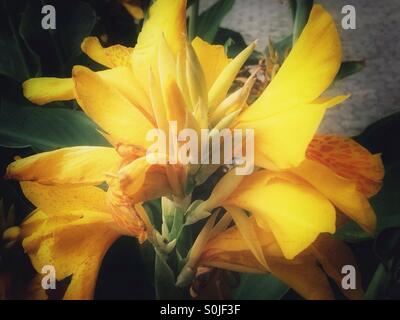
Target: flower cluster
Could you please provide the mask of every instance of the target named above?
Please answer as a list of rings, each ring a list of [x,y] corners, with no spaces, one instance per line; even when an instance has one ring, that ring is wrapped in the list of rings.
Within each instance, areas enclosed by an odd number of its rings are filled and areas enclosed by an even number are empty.
[[[117,45],[105,48],[92,36],[82,42],[82,50],[95,61],[108,68],[103,71],[95,72],[83,66],[74,66],[70,79],[48,78],[33,78],[23,84],[25,97],[39,105],[54,101],[75,99],[86,115],[92,119],[109,142],[111,147],[77,146],[38,154],[12,162],[6,172],[7,178],[19,180],[25,197],[38,208],[22,223],[21,230],[22,244],[38,273],[44,265],[55,265],[58,280],[73,276],[64,296],[65,299],[93,299],[97,274],[106,251],[117,238],[124,235],[138,238],[139,242],[150,241],[159,255],[167,257],[177,250],[183,229],[207,219],[176,275],[176,286],[189,286],[200,265],[241,272],[272,273],[309,300],[333,298],[327,276],[341,284],[341,266],[355,263],[354,258],[346,245],[332,236],[338,226],[349,217],[369,233],[374,233],[377,218],[367,199],[379,191],[384,172],[379,155],[373,155],[354,141],[346,137],[316,134],[326,110],[346,100],[348,95],[331,97],[321,96],[335,78],[341,64],[341,48],[339,36],[332,17],[319,4],[313,7],[307,25],[277,73],[255,102],[249,105],[248,98],[255,80],[253,74],[236,92],[231,90],[233,82],[256,46],[255,41],[233,59],[228,59],[223,46],[209,44],[198,37],[189,43],[186,33],[186,0],[157,0],[152,7],[134,48]],[[150,156],[167,157],[164,164],[149,162],[147,133],[154,128],[168,132],[168,123],[175,121],[179,130],[189,128],[198,133],[203,129],[254,129],[255,149],[255,172],[246,176],[238,175],[229,167],[206,199],[193,201],[198,186],[202,184],[223,165],[183,164],[169,162],[167,155],[154,152]],[[162,198],[162,229],[158,230],[143,206],[146,201]],[[362,290],[359,284],[356,289],[343,291],[351,298],[361,298]],[[179,214],[182,220],[178,228],[174,223]]]

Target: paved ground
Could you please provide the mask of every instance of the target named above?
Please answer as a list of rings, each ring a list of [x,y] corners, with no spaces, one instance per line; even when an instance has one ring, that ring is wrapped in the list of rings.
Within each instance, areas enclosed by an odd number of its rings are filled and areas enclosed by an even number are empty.
[[[354,5],[357,13],[357,30],[345,30],[339,28],[341,34],[345,59],[365,59],[367,64],[364,70],[357,74],[345,79],[338,83],[330,90],[330,94],[341,93],[351,93],[352,97],[340,107],[329,110],[321,128],[322,132],[340,133],[350,135],[356,134],[363,130],[368,124],[396,111],[400,111],[400,0],[319,0],[333,15],[339,27],[342,16],[341,9],[346,4]],[[224,21],[223,26],[240,31],[248,42],[254,39],[259,39],[259,48],[264,48],[268,38],[277,39],[289,32],[291,27],[291,18],[287,2],[283,0],[237,0],[234,8]],[[216,0],[202,0],[205,7]]]

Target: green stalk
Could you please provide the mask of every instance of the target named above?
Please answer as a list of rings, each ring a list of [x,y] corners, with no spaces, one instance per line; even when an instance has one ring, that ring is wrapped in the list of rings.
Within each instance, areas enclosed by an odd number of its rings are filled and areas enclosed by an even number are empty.
[[[191,42],[196,36],[196,29],[199,12],[199,0],[197,0],[193,2],[189,9],[189,38]]]

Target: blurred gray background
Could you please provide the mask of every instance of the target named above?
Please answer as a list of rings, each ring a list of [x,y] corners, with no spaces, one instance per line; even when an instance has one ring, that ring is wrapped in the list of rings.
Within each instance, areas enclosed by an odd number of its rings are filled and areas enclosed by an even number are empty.
[[[315,1],[321,4],[334,16],[341,36],[345,60],[366,60],[366,67],[360,72],[336,83],[326,94],[352,93],[350,99],[339,106],[329,110],[320,129],[321,132],[326,132],[350,135],[355,135],[359,133],[369,124],[385,116],[400,110],[400,0],[319,0]],[[264,50],[269,37],[273,40],[277,40],[291,32],[291,16],[287,0],[236,0],[235,6],[223,22],[223,26],[241,32],[248,43],[255,39],[259,39],[258,50]],[[348,3],[356,8],[357,18],[357,30],[342,30],[341,25],[341,8]],[[202,0],[202,8],[207,7],[216,1],[214,0]]]

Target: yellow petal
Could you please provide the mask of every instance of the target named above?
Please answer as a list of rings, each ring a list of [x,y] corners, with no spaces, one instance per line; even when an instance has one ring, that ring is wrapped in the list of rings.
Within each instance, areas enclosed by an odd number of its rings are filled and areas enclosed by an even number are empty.
[[[143,90],[141,85],[130,68],[124,67],[123,66],[107,70],[98,72],[96,73],[109,85],[115,88],[121,94],[125,97],[139,110],[150,120],[148,121],[153,121],[153,117],[150,99],[145,91]]]
[[[380,189],[382,185],[382,181],[384,174],[384,167],[380,155],[373,155],[366,149],[350,138],[331,135],[317,135],[312,140],[307,150],[307,158],[321,163],[333,170],[337,174],[357,184],[357,190],[367,197],[375,195]]]
[[[200,259],[200,265],[225,269],[238,272],[255,273],[265,273],[270,272],[291,287],[306,299],[333,299],[333,294],[326,277],[323,272],[316,264],[315,258],[311,256],[309,250],[294,260],[286,260],[282,258],[282,254],[277,246],[276,241],[272,233],[259,228],[252,216],[246,220],[248,225],[253,227],[262,248],[264,257],[268,262],[268,268],[262,265],[249,250],[248,244],[243,238],[237,226],[228,229],[219,234],[208,242]]]
[[[196,54],[204,73],[205,77],[207,92],[211,88],[215,81],[223,70],[228,64],[231,60],[226,55],[224,47],[221,45],[211,45],[197,36],[192,42],[193,48]]]
[[[339,288],[342,288],[342,280],[344,276],[342,273],[342,268],[347,265],[350,265],[355,267],[357,271],[356,276],[356,289],[348,289],[346,290],[342,289],[343,294],[347,296],[350,299],[362,299],[364,294],[362,289],[361,280],[361,275],[357,267],[356,261],[349,247],[343,242],[334,238],[329,235],[320,235],[316,242],[312,246],[312,250],[325,271],[337,284]]]
[[[134,49],[119,45],[115,45],[105,48],[102,47],[98,38],[96,37],[86,37],[81,44],[81,48],[84,53],[88,55],[91,59],[109,68],[112,68],[120,66],[127,66],[130,61],[130,56],[133,50]]]
[[[241,68],[252,53],[256,46],[256,42],[254,42],[245,49],[232,60],[230,61],[219,75],[210,89],[208,93],[208,100],[209,108],[211,112],[224,100],[233,82]]]
[[[91,186],[49,186],[34,182],[21,182],[21,188],[26,198],[35,206],[46,213],[48,215],[55,215],[68,214],[72,212],[78,212],[82,213],[86,211],[108,212],[108,209],[106,201],[106,192],[99,188]]]
[[[327,99],[310,104],[301,105],[265,118],[261,118],[257,120],[248,122],[243,119],[247,117],[239,116],[238,124],[236,124],[236,128],[250,128],[254,129],[255,145],[256,145],[255,156],[255,161],[256,165],[270,169],[269,161],[273,163],[277,168],[284,169],[298,165],[305,157],[306,150],[316,131],[325,113],[326,109],[345,100],[348,96],[338,96],[338,97]],[[251,105],[244,113],[253,108]]]
[[[207,244],[205,251],[209,252],[204,254],[206,256],[209,254],[214,255],[219,252],[223,254],[231,252],[239,252],[250,251],[249,246],[242,236],[242,234],[237,225],[224,230],[215,236],[210,238],[211,239]],[[282,252],[277,245],[276,241],[271,231],[268,231],[259,227],[253,216],[246,218],[247,228],[251,227],[254,231],[262,249],[263,254],[268,260],[270,257],[281,258],[283,257]],[[266,270],[265,265],[258,263],[260,267]]]
[[[163,196],[172,194],[172,189],[169,183],[166,171],[166,165],[150,164],[146,157],[142,157],[135,160],[128,165],[124,167],[119,171],[117,179],[111,179],[110,183],[113,187],[114,191],[129,197],[134,203],[142,202]]]
[[[199,265],[209,267],[223,269],[243,273],[256,273],[260,274],[268,272],[257,260],[254,255],[250,250],[236,251],[230,252],[207,250],[206,250],[200,260]],[[240,239],[243,244],[243,239]]]
[[[23,93],[26,98],[32,102],[36,104],[41,105],[54,101],[63,101],[70,100],[74,99],[73,83],[71,78],[62,79],[51,77],[42,77],[40,78],[34,78],[26,80],[23,84]]]
[[[268,116],[295,107],[311,103],[321,95],[330,85],[334,79],[339,69],[341,62],[341,48],[340,39],[334,21],[329,13],[323,9],[322,5],[314,5],[307,24],[297,42],[277,74],[264,92],[247,112],[247,120],[259,118],[261,115]]]
[[[192,107],[191,108],[194,112],[195,117],[202,128],[208,128],[207,101],[207,92],[206,85],[205,76],[202,69],[197,57],[191,45],[187,43],[186,50],[186,75],[187,85]]]
[[[162,93],[163,103],[159,102],[158,104],[165,108],[161,112],[165,114],[166,120],[170,121],[176,121],[178,132],[185,128],[186,116],[187,110],[186,103],[179,88],[177,83],[176,64],[176,60],[166,42],[165,38],[162,36],[160,44],[158,62],[158,67],[160,82],[160,90]],[[156,103],[154,100],[154,108]]]
[[[355,183],[338,175],[326,166],[318,162],[307,159],[303,161],[299,167],[291,169],[294,173],[307,181],[317,189],[345,214],[355,221],[365,230],[370,233],[374,232],[376,224],[376,216],[366,197],[362,193],[358,191]]]
[[[87,115],[93,119],[101,128],[119,141],[140,146],[148,146],[149,142],[146,139],[146,134],[154,127],[146,116],[115,89],[110,86],[95,73],[84,67],[76,66],[73,70],[73,77],[75,85],[75,91],[78,102]]]
[[[42,77],[38,78],[33,78],[28,80],[23,83],[23,88],[24,96],[33,103],[40,105],[55,101],[62,101],[75,99],[74,84],[72,78],[51,78]],[[145,110],[147,114],[152,115],[149,97],[142,87],[140,83],[134,75],[130,68],[124,67],[117,67],[112,69],[96,72],[102,79],[117,90],[123,95],[132,103],[137,107]]]
[[[121,3],[132,17],[137,20],[142,20],[144,17],[144,13],[140,5],[140,0],[120,0]]]
[[[335,230],[335,210],[331,203],[313,188],[299,180],[289,175],[269,173],[265,171],[260,171],[244,178],[242,183],[226,202],[230,204],[238,206],[252,213],[261,227],[272,231],[284,255],[287,259],[292,259],[310,245],[317,237],[321,233],[326,232],[333,233]]]
[[[72,275],[72,279],[64,295],[64,299],[92,299],[93,297],[97,276],[102,259],[110,245],[115,241],[119,234],[111,228],[110,215],[99,212],[88,211],[72,214],[68,214],[68,219],[59,219],[59,217],[49,216],[39,211],[35,214],[40,214],[43,218],[42,223],[35,228],[31,228],[31,234],[27,234],[23,242],[23,246],[25,250],[30,257],[32,263],[37,272],[41,273],[43,265],[51,265],[55,267],[57,280],[62,280]],[[85,196],[84,192],[81,196]]]
[[[254,255],[259,263],[268,269],[267,265],[261,245],[260,241],[258,238],[256,231],[253,227],[253,225],[248,222],[248,217],[244,211],[239,208],[231,206],[226,207],[227,211],[231,214],[234,221],[237,226],[239,231],[250,250]]]
[[[245,83],[241,88],[234,92],[230,95],[218,105],[215,111],[211,115],[210,119],[212,126],[216,124],[223,119],[226,115],[231,114],[236,111],[238,111],[245,107],[252,88],[256,80],[252,75]]]
[[[156,71],[157,59],[156,50],[162,36],[164,36],[168,45],[175,57],[184,47],[186,40],[186,0],[157,0],[151,7],[149,11],[149,17],[145,22],[142,30],[140,34],[132,56],[132,67],[135,73],[136,77],[144,82],[143,87],[148,90],[148,72],[150,68]]]
[[[113,148],[103,147],[70,147],[48,152],[41,153],[25,158],[17,160],[10,164],[7,169],[6,178],[24,181],[35,181],[44,184],[82,184],[95,185],[100,184],[106,180],[106,173],[116,171],[120,164],[121,158]]]
[[[334,299],[333,293],[331,289],[327,278],[321,269],[313,263],[296,264],[284,263],[269,261],[272,275],[273,274],[292,288],[307,300],[330,300]]]
[[[231,195],[240,184],[244,178],[244,176],[236,174],[235,170],[231,170],[224,175],[216,185],[213,190],[209,198],[201,205],[202,209],[209,211],[217,207],[222,206],[223,202]]]

